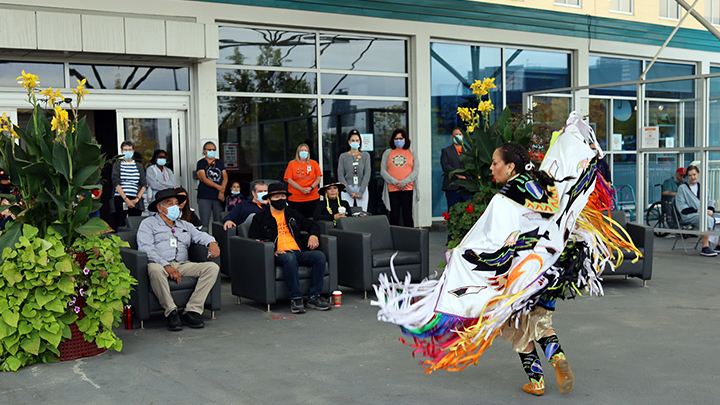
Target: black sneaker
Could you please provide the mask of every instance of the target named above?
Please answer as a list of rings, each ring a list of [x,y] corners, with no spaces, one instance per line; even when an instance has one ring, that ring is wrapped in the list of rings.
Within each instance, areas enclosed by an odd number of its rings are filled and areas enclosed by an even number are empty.
[[[316,295],[314,296],[309,297],[307,304],[308,307],[314,309],[323,311],[332,309],[328,302],[326,302],[321,296],[317,295]]]
[[[720,244],[718,244],[713,250],[716,252],[720,253]]]
[[[182,314],[183,322],[188,326],[192,328],[204,328],[204,323],[200,314],[193,312],[187,312],[187,311]]]
[[[302,298],[293,298],[295,299],[291,299],[291,313],[305,313],[305,309]]]
[[[704,246],[706,247],[703,247],[700,253],[702,256],[713,257],[718,255],[718,253],[716,252],[708,246]]]
[[[168,330],[173,331],[180,331],[183,329],[182,322],[178,313],[177,310],[173,310],[168,316]]]

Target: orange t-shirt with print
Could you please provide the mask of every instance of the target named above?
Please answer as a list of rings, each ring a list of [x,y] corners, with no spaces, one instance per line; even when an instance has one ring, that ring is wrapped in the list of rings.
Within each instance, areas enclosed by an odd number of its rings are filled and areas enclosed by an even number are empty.
[[[408,149],[396,148],[390,151],[387,170],[388,174],[399,181],[401,181],[410,175],[413,171],[414,159],[412,152]],[[403,190],[392,184],[388,184],[388,190],[389,192],[413,190],[414,184],[410,182]]]
[[[270,211],[276,221],[278,230],[277,246],[277,250],[289,251],[290,250],[300,250],[286,222],[284,212],[277,213]]]
[[[318,163],[314,160],[310,159],[307,163],[294,160],[289,162],[284,175],[284,180],[292,179],[293,180],[303,187],[310,187],[317,178],[323,176]],[[288,199],[289,201],[296,202],[303,202],[317,200],[319,199],[318,187],[314,188],[309,194],[305,194],[288,183],[288,190],[291,194]]]

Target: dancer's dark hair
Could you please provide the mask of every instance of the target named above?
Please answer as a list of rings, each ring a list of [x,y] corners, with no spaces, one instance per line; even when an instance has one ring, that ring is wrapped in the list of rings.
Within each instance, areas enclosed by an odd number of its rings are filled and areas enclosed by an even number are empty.
[[[546,172],[539,170],[534,165],[531,160],[527,149],[517,142],[507,142],[498,147],[498,151],[500,152],[500,158],[506,163],[504,164],[514,163],[515,167],[515,173],[520,174],[528,173],[540,184],[543,189],[547,190],[547,188],[554,185],[556,181],[561,182],[572,178],[571,176],[561,180],[557,180]]]

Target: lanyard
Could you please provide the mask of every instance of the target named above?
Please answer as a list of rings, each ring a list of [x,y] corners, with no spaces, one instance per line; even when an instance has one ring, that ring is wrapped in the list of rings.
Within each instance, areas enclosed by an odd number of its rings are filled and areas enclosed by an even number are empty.
[[[326,207],[329,214],[334,216],[334,214],[329,204],[330,200],[330,199],[326,197],[325,199],[326,203]],[[337,199],[338,203],[338,209],[341,205],[340,198],[338,195]],[[333,219],[333,224],[336,225],[337,223],[335,219]]]

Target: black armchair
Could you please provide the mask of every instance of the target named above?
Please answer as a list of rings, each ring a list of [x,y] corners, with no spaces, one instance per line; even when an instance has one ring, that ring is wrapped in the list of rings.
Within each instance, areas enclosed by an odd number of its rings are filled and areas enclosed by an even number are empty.
[[[238,297],[239,304],[242,296],[267,305],[268,312],[270,312],[270,306],[280,300],[289,300],[289,295],[284,275],[283,267],[275,264],[274,243],[251,239],[247,237],[250,223],[247,222],[237,227],[238,236],[230,237],[230,266],[232,294]],[[321,235],[319,248],[327,257],[326,273],[323,279],[323,294],[328,294],[337,289],[338,283],[337,242],[335,236]],[[305,266],[299,266],[299,277],[301,292],[309,289],[311,282],[311,269]]]
[[[398,277],[403,278],[406,273],[410,273],[412,281],[420,281],[429,276],[429,232],[424,229],[409,228],[390,225],[386,216],[377,216],[340,218],[336,229],[329,230],[329,234],[337,237],[338,243],[338,255],[340,259],[338,277],[339,284],[364,291],[367,299],[367,292],[372,290],[372,284],[377,283],[380,273],[391,274],[390,261],[393,254],[399,252],[393,261]]]
[[[137,279],[138,283],[131,293],[130,302],[134,309],[136,318],[140,320],[140,325],[144,330],[144,321],[150,318],[150,313],[164,310],[151,289],[147,268],[148,262],[146,253],[137,250],[136,231],[124,231],[116,233],[119,238],[131,244],[129,248],[119,248],[123,261],[130,271],[131,275]],[[180,284],[173,281],[169,283],[172,297],[178,307],[183,307],[188,301],[194,290],[198,279],[194,277],[183,277]],[[215,319],[215,311],[220,310],[221,298],[220,279],[219,276],[205,303],[205,308],[211,311],[211,319]],[[219,258],[207,258],[208,252],[206,246],[192,244],[189,251],[189,259],[194,262],[214,261],[219,264]]]
[[[650,227],[628,222],[624,211],[612,211],[612,217],[619,225],[625,229],[637,247],[644,256],[635,263],[631,263],[636,257],[634,252],[623,251],[624,257],[622,264],[612,272],[604,272],[602,276],[615,275],[624,275],[627,277],[636,277],[641,279],[643,288],[647,285],[647,281],[651,279],[652,273],[654,241],[653,228]]]
[[[211,222],[212,234],[218,243],[220,250],[220,272],[229,277],[231,276],[230,267],[230,238],[233,236],[237,236],[237,227],[231,228],[227,230],[223,230],[223,222]]]

